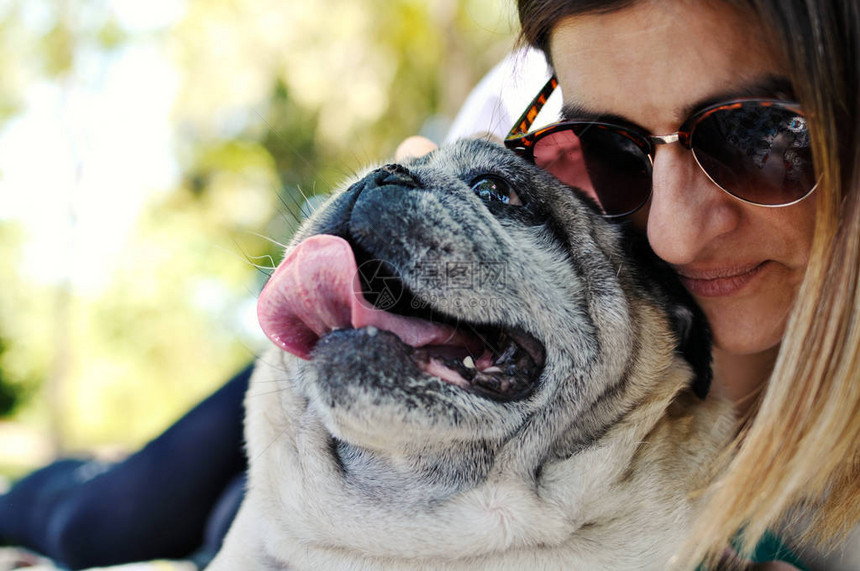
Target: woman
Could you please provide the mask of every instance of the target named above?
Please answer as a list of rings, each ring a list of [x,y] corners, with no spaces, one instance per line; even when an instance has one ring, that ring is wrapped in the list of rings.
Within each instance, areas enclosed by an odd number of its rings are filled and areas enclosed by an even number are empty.
[[[857,275],[860,270],[860,94],[860,4],[855,1],[660,1],[518,0],[523,39],[546,54],[564,95],[563,119],[573,124],[556,128],[569,134],[594,121],[614,124],[615,147],[624,136],[637,139],[636,164],[653,161],[648,190],[613,173],[606,192],[618,194],[617,186],[628,184],[633,191],[647,200],[631,217],[645,228],[654,252],[674,266],[709,318],[715,337],[714,361],[717,384],[735,403],[742,425],[733,459],[710,491],[710,499],[690,546],[689,561],[719,555],[739,529],[745,529],[747,545],[753,545],[767,527],[783,524],[789,511],[803,503],[815,505],[808,535],[821,541],[834,538],[860,518],[860,415],[860,338]],[[783,134],[808,128],[816,168],[799,187],[770,189],[781,196],[764,197],[762,164],[757,174],[737,155],[720,155],[725,147],[746,145],[745,151],[765,149],[786,182],[802,164],[779,144],[770,128],[754,121],[783,120]],[[759,99],[745,104],[740,128],[754,143],[732,141],[700,113],[723,113],[718,103],[741,98]],[[593,163],[630,155],[584,133],[575,143],[593,175]],[[550,128],[519,150],[564,180],[574,179],[572,168],[538,156],[539,139],[561,138]],[[672,135],[695,124],[692,140],[693,153]],[[401,154],[413,153],[414,139],[400,148]],[[790,100],[798,101],[803,112],[792,112]],[[774,115],[774,99],[787,115]]]

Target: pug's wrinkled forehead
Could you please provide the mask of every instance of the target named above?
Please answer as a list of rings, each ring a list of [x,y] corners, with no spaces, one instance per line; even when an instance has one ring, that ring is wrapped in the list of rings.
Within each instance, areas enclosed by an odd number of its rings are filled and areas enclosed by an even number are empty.
[[[404,160],[398,164],[406,169],[427,188],[444,188],[446,184],[467,183],[480,195],[482,189],[473,187],[488,178],[499,184],[500,188],[487,190],[498,194],[514,193],[519,203],[531,217],[523,216],[522,222],[554,224],[554,219],[564,217],[564,228],[584,226],[590,229],[594,226],[593,217],[601,212],[590,196],[579,189],[565,185],[552,175],[519,157],[494,141],[482,139],[468,139],[438,148],[425,156]],[[503,213],[501,208],[494,208],[493,199],[486,201],[492,213],[498,215]],[[608,226],[600,219],[598,226]],[[509,215],[517,213],[509,210],[505,213]]]

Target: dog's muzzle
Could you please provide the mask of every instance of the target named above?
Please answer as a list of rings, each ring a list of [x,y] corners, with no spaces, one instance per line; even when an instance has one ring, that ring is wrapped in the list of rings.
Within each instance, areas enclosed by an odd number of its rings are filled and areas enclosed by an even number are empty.
[[[543,369],[545,351],[540,343],[525,333],[487,325],[442,322],[434,317],[429,309],[424,315],[404,315],[381,309],[368,301],[352,247],[344,238],[322,234],[308,238],[292,250],[273,275],[261,294],[258,303],[258,317],[264,332],[280,348],[303,359],[311,359],[313,350],[320,339],[332,332],[353,329],[381,330],[394,334],[406,348],[411,348],[412,357],[420,370],[445,382],[495,400],[517,400],[531,393]]]

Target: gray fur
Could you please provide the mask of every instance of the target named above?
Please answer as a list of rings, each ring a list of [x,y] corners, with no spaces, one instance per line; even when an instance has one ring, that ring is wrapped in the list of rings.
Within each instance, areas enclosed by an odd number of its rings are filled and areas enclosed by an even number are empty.
[[[369,329],[337,331],[321,338],[308,362],[274,349],[259,360],[246,401],[246,433],[250,463],[248,496],[212,569],[256,569],[270,559],[296,569],[600,569],[665,568],[681,541],[696,508],[690,494],[701,485],[711,461],[732,430],[728,405],[714,397],[699,401],[690,393],[693,371],[679,352],[671,316],[680,317],[689,330],[691,309],[666,294],[624,247],[626,230],[603,221],[596,210],[551,177],[493,144],[471,140],[440,149],[429,156],[375,170],[328,201],[302,229],[292,244],[319,233],[347,235],[359,248],[391,265],[415,297],[464,326],[490,324],[529,334],[545,347],[545,364],[537,386],[523,399],[496,400],[467,391],[420,371],[410,348],[390,333]],[[473,277],[467,287],[441,287],[421,271],[455,262],[471,268],[504,268],[504,280]],[[472,181],[488,174],[507,181],[525,203],[522,207],[487,202],[470,189]]]

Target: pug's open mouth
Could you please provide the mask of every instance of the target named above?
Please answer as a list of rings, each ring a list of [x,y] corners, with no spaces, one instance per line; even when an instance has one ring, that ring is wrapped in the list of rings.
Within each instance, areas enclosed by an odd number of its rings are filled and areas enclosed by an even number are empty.
[[[427,303],[418,303],[396,275],[370,278],[384,279],[388,288],[399,287],[396,303],[386,303],[383,310],[369,301],[364,293],[374,289],[374,284],[361,279],[355,254],[347,241],[337,236],[319,235],[307,239],[293,249],[277,269],[261,294],[258,304],[259,321],[266,335],[284,350],[307,360],[319,339],[335,330],[373,328],[390,332],[411,349],[414,362],[420,370],[445,382],[488,398],[507,401],[524,398],[533,390],[543,369],[546,352],[539,341],[522,331],[493,325],[465,323],[442,314]]]

